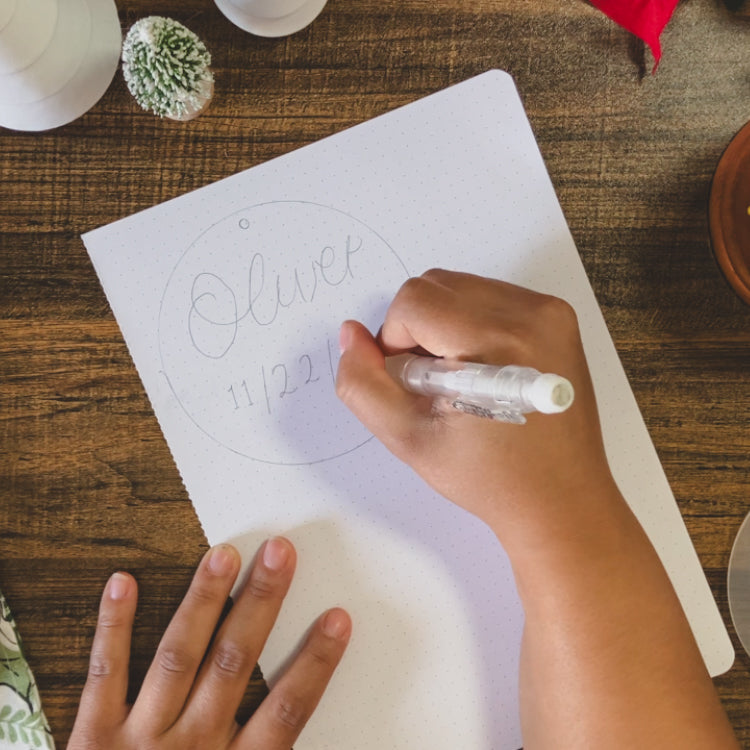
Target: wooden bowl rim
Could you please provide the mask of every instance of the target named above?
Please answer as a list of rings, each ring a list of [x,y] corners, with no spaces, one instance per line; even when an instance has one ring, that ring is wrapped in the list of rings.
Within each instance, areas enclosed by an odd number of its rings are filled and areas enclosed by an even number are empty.
[[[750,162],[750,122],[747,122],[730,142],[719,161],[712,180],[709,198],[709,232],[712,250],[723,273],[734,290],[746,303],[750,305],[750,248],[747,248],[747,256],[743,255],[742,249],[727,231],[722,218],[726,203],[732,199],[731,191],[743,160]]]

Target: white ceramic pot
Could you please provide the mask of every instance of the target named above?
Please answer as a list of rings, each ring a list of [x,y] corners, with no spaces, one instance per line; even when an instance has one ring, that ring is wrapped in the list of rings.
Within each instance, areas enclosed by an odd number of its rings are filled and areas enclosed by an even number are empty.
[[[119,21],[114,0],[0,0],[0,126],[27,131],[40,131],[64,125],[85,113],[100,99],[110,85],[118,66],[122,39]]]
[[[279,37],[294,33],[309,25],[321,12],[328,0],[215,0],[217,7],[234,24],[251,33],[266,37]]]

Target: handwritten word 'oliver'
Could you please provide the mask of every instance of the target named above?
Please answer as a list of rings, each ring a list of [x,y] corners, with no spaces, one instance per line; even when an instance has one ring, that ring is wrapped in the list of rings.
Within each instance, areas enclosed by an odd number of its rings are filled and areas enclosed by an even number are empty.
[[[313,303],[320,286],[336,287],[353,278],[352,257],[363,248],[363,240],[348,235],[342,247],[326,246],[310,261],[298,264],[284,274],[269,270],[266,257],[258,251],[251,256],[247,278],[247,307],[240,310],[231,282],[214,273],[202,272],[196,275],[192,283],[188,326],[192,343],[199,352],[209,358],[220,359],[226,355],[236,341],[239,323],[247,318],[260,326],[270,326],[275,323],[282,311],[294,306]]]

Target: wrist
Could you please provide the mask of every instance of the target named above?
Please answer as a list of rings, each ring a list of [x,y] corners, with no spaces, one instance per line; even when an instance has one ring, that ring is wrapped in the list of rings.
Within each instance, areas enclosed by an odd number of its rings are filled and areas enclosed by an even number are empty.
[[[521,594],[527,589],[537,591],[541,580],[552,586],[566,586],[572,580],[580,580],[584,572],[601,565],[636,546],[644,545],[650,548],[650,543],[610,474],[607,470],[602,477],[589,476],[585,483],[557,486],[531,497],[518,497],[510,505],[506,501],[497,504],[490,518],[485,519],[508,554]]]

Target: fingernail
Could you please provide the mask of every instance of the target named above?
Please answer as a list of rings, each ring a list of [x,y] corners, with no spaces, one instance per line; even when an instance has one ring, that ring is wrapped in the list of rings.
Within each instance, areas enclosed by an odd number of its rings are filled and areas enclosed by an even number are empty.
[[[351,345],[353,336],[352,335],[352,327],[349,321],[345,321],[340,328],[339,337],[339,344],[340,352],[342,353],[349,349]]]
[[[324,617],[322,624],[323,632],[330,638],[337,640],[342,640],[349,635],[350,623],[349,618],[343,610],[334,609],[328,612]]]
[[[266,568],[273,571],[281,571],[285,566],[289,558],[289,549],[287,543],[280,538],[272,538],[266,542],[263,553],[263,562]]]
[[[112,575],[109,580],[107,589],[107,593],[110,599],[115,600],[119,600],[123,599],[127,596],[130,586],[130,577],[124,574],[117,572]]]
[[[211,549],[209,553],[208,564],[209,571],[217,576],[228,576],[234,572],[236,565],[236,553],[231,546],[222,544]]]

